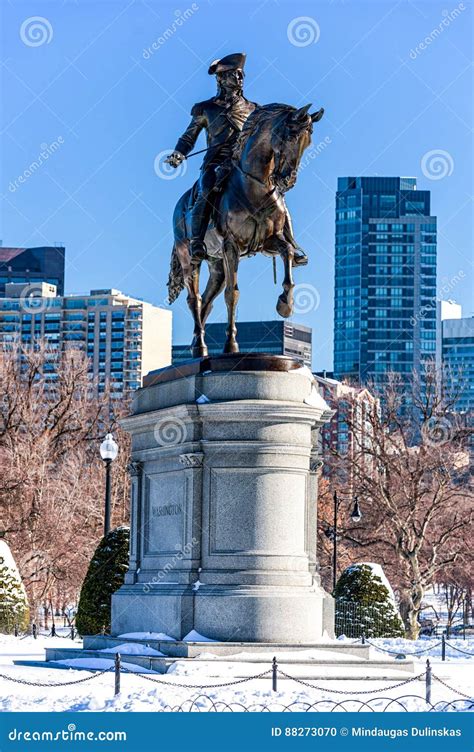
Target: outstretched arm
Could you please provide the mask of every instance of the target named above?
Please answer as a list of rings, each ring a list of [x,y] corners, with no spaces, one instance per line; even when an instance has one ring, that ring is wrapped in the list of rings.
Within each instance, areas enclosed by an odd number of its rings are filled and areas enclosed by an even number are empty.
[[[173,152],[168,159],[172,166],[178,166],[183,160],[192,150],[202,129],[206,127],[206,119],[198,107],[194,106],[191,112],[192,117],[191,121],[183,135],[179,138]]]

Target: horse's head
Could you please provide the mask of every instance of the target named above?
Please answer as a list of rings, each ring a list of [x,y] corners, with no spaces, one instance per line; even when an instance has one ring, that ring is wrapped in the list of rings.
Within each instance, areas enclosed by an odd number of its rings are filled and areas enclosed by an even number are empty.
[[[279,121],[278,125],[272,131],[272,146],[274,153],[274,161],[273,180],[280,190],[284,192],[292,188],[295,184],[299,165],[304,152],[311,142],[312,126],[314,122],[318,122],[322,117],[325,111],[321,108],[318,112],[309,114],[311,103],[299,109],[291,108]]]

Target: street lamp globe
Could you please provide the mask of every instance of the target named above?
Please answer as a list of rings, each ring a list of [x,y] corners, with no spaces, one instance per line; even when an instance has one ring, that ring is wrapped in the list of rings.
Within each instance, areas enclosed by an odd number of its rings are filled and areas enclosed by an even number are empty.
[[[112,434],[108,433],[103,441],[100,446],[100,452],[101,456],[104,461],[112,461],[116,459],[118,452],[118,446],[114,439]]]
[[[355,500],[353,509],[351,515],[351,519],[353,522],[357,522],[361,520],[362,514],[359,505],[358,501],[358,497],[356,497]]]

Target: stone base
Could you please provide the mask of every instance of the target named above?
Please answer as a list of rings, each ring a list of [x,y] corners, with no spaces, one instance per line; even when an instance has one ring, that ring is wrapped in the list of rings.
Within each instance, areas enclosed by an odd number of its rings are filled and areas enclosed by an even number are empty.
[[[334,600],[318,586],[285,588],[267,586],[253,587],[200,586],[198,592],[188,588],[151,585],[145,593],[142,585],[124,585],[113,599],[112,623],[114,636],[131,632],[162,632],[180,641],[192,630],[213,640],[236,642],[285,642],[295,644],[312,643],[323,637],[333,637],[334,625]]]
[[[134,632],[162,632],[180,641],[192,630],[208,638],[224,641],[311,643],[334,635],[333,600],[321,587],[317,571],[317,496],[319,427],[333,415],[319,393],[310,370],[287,356],[237,355],[205,359],[151,373],[144,381],[145,387],[135,393],[132,414],[122,422],[132,437],[132,478],[130,566],[123,585],[112,598],[112,635]]]

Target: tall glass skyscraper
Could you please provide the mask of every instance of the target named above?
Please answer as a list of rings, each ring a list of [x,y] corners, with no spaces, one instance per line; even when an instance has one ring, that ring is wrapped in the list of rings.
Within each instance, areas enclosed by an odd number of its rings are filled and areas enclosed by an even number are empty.
[[[421,368],[423,361],[436,358],[436,218],[430,215],[430,191],[416,190],[416,178],[388,177],[339,177],[336,198],[335,301],[334,336],[334,378],[349,379],[362,383],[381,380],[389,370],[407,376]]]

